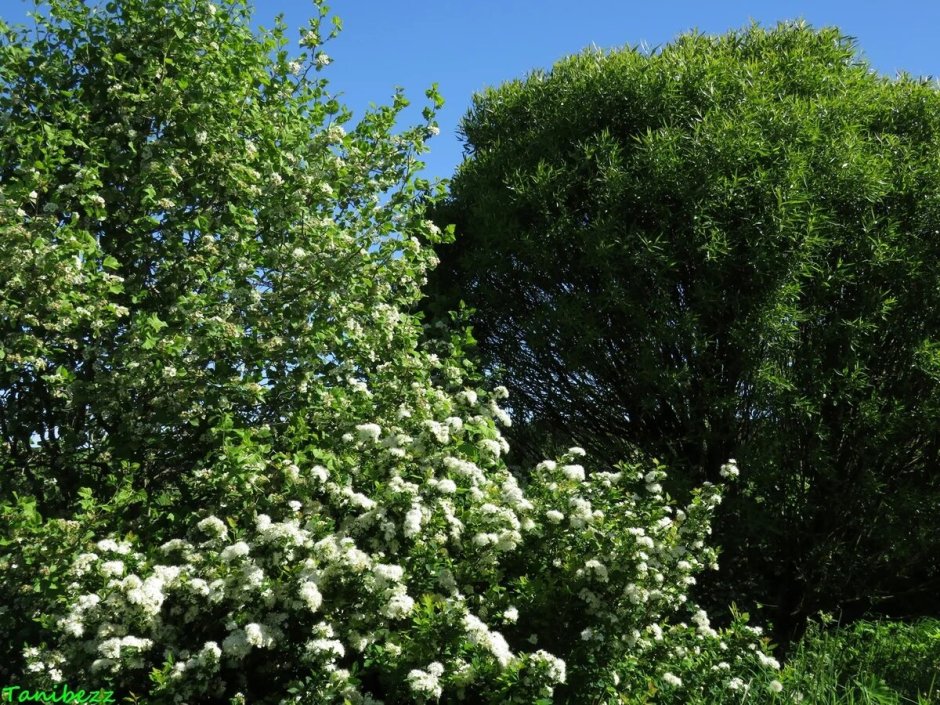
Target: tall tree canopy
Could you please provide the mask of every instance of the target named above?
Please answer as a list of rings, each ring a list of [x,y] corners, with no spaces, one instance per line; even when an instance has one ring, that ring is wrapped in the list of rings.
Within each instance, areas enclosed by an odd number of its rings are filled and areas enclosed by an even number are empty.
[[[711,703],[729,688],[780,689],[774,661],[742,619],[719,632],[687,597],[687,587],[716,557],[706,542],[721,490],[705,484],[682,510],[663,494],[664,467],[641,459],[595,474],[577,446],[539,464],[524,491],[504,463],[505,388],[483,389],[457,338],[423,343],[415,309],[440,233],[426,215],[441,190],[416,177],[441,99],[431,88],[423,123],[396,135],[391,131],[405,98],[367,113],[354,127],[318,72],[329,64],[321,28],[325,6],[291,47],[282,24],[255,34],[247,1],[172,0],[49,0],[30,31],[0,23],[0,673],[4,700],[67,702],[105,688],[127,702],[223,705],[469,703],[622,702],[627,695],[658,692],[659,703]]]
[[[477,95],[462,124],[467,156],[454,177],[448,201],[435,209],[436,223],[456,225],[456,242],[436,246],[442,262],[432,275],[426,310],[438,318],[465,301],[481,361],[510,391],[518,422],[510,435],[520,463],[546,452],[545,435],[562,445],[577,441],[611,462],[636,445],[675,466],[689,484],[716,477],[725,458],[736,456],[749,471],[718,538],[726,551],[720,583],[772,607],[783,631],[819,609],[937,611],[940,541],[934,520],[940,497],[940,159],[940,94],[934,81],[877,75],[841,32],[797,23],[766,29],[755,26],[721,36],[685,35],[659,50],[589,51]]]

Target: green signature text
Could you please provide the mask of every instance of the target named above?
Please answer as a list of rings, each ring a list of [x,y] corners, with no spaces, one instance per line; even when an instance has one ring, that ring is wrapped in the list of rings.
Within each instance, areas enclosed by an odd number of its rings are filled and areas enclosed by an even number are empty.
[[[68,685],[63,684],[60,689],[49,691],[38,690],[33,691],[17,686],[6,686],[0,689],[0,702],[11,703],[40,702],[45,703],[114,703],[113,691],[100,689],[90,691],[70,689]]]

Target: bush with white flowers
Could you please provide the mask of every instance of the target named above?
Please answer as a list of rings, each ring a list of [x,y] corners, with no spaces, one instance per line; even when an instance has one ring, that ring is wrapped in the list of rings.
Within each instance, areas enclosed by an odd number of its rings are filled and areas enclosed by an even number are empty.
[[[708,616],[685,599],[694,574],[715,561],[715,551],[705,545],[710,514],[721,498],[716,487],[704,487],[684,510],[672,507],[661,494],[662,467],[625,464],[616,472],[586,472],[580,466],[580,448],[537,467],[526,491],[483,445],[480,437],[500,438],[488,408],[458,400],[429,385],[405,416],[397,405],[385,429],[347,438],[327,466],[281,458],[250,479],[274,485],[253,516],[195,517],[187,535],[158,545],[104,538],[76,557],[70,568],[70,595],[54,626],[55,639],[30,655],[27,669],[39,679],[53,669],[74,678],[104,679],[134,693],[148,687],[155,702],[250,693],[252,702],[398,702],[454,700],[529,703],[558,694],[560,702],[660,688],[659,702],[690,702],[734,687],[735,678],[768,682],[776,665],[761,649],[755,632],[738,623],[722,633],[711,628]],[[459,414],[466,417],[461,430],[442,444],[424,422]],[[404,458],[390,453],[404,446]]]
[[[17,431],[3,446],[4,518],[0,626],[7,640],[2,676],[26,689],[108,687],[141,703],[513,703],[606,701],[654,693],[656,702],[695,702],[741,685],[767,690],[776,665],[740,620],[722,632],[685,595],[696,574],[717,558],[705,541],[720,489],[706,485],[681,509],[663,495],[664,468],[641,458],[601,472],[576,447],[518,479],[505,467],[506,389],[484,390],[458,336],[425,343],[413,310],[440,233],[423,215],[440,191],[414,178],[424,138],[434,133],[434,108],[425,109],[426,124],[399,136],[389,132],[405,100],[370,114],[351,132],[337,125],[349,117],[305,70],[330,64],[324,52],[288,57],[282,26],[258,40],[243,2],[121,0],[98,10],[53,0],[42,44],[6,27],[0,44],[6,159],[14,174],[1,187],[5,390],[31,390],[5,428]],[[303,33],[303,47],[318,47],[319,21]],[[44,429],[27,447],[21,441],[30,428]]]

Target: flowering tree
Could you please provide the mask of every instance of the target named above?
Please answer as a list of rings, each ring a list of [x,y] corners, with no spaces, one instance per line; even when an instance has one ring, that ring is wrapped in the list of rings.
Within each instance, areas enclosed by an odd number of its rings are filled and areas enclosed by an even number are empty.
[[[139,702],[304,703],[707,701],[729,691],[766,693],[777,665],[742,618],[720,633],[686,597],[686,588],[717,555],[705,542],[720,490],[706,484],[683,510],[671,506],[662,489],[665,468],[639,457],[602,472],[585,469],[578,447],[537,467],[524,489],[504,465],[505,388],[485,392],[457,337],[424,344],[414,309],[440,233],[424,216],[441,191],[415,176],[441,100],[432,88],[423,124],[398,135],[389,132],[406,99],[367,114],[354,128],[318,73],[330,62],[320,43],[325,7],[302,33],[301,54],[291,56],[283,25],[256,37],[245,2],[126,0],[91,9],[78,0],[52,0],[32,39],[21,29],[1,27],[0,300],[2,425],[0,630],[5,634],[0,675],[24,689],[109,687]]]

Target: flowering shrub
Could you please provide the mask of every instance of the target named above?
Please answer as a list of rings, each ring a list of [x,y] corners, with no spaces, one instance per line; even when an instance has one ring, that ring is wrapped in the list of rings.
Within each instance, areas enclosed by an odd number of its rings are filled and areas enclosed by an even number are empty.
[[[541,463],[526,493],[488,450],[465,456],[457,445],[484,448],[473,436],[495,430],[492,418],[465,404],[469,420],[444,444],[416,413],[388,429],[396,444],[366,433],[345,440],[357,452],[346,462],[295,465],[281,458],[277,486],[249,522],[209,515],[195,522],[186,536],[155,546],[105,537],[74,558],[69,568],[69,595],[51,625],[53,647],[27,649],[27,669],[40,685],[70,676],[106,678],[118,688],[138,692],[148,680],[156,702],[249,694],[250,702],[388,702],[437,701],[442,695],[471,702],[535,702],[562,691],[572,703],[584,697],[662,690],[655,702],[687,702],[743,687],[754,679],[769,688],[776,663],[761,650],[757,631],[738,622],[721,634],[713,629],[705,612],[686,602],[686,588],[716,554],[704,544],[710,514],[721,498],[716,487],[705,487],[685,509],[672,509],[660,493],[663,468],[624,464],[618,472],[594,472],[584,479],[576,448],[558,461]],[[455,420],[453,404],[439,398],[438,417]]]
[[[399,136],[388,134],[404,99],[368,115],[349,133],[328,116],[349,117],[309,74],[331,63],[319,47],[319,20],[301,35],[312,54],[289,58],[281,26],[259,39],[250,33],[244,4],[127,0],[97,9],[57,0],[41,23],[47,40],[31,44],[7,27],[1,47],[6,176],[2,185],[2,319],[6,370],[0,385],[12,403],[4,427],[4,517],[0,626],[10,637],[3,674],[31,689],[94,683],[147,703],[618,702],[632,698],[688,703],[738,689],[775,687],[773,661],[741,619],[720,633],[685,595],[696,574],[717,559],[706,541],[720,489],[707,484],[680,510],[663,495],[664,467],[637,457],[610,472],[591,469],[580,448],[539,465],[523,485],[505,466],[506,389],[484,390],[458,338],[423,343],[413,308],[440,233],[422,216],[441,191],[413,178],[425,137],[434,134],[434,108],[425,109],[426,124]]]

